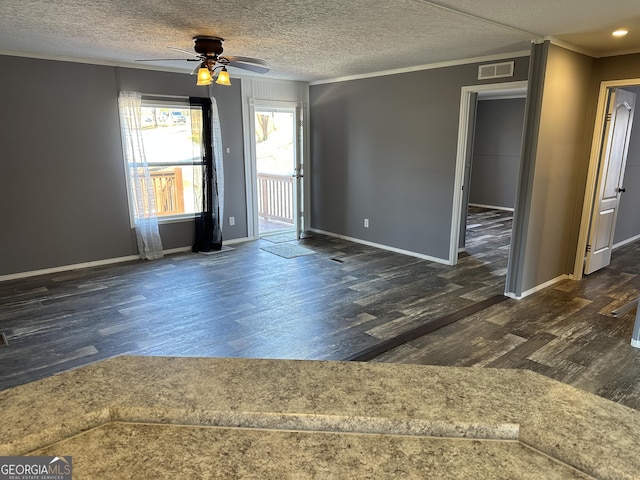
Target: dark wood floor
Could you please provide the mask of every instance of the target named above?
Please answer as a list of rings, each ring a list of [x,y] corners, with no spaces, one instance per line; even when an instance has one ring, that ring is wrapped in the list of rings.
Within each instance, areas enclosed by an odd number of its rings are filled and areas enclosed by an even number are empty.
[[[456,268],[320,235],[299,242],[314,253],[287,259],[262,249],[275,244],[267,239],[233,246],[233,250],[212,254],[177,254],[158,261],[130,263],[54,274],[0,283],[0,331],[5,332],[9,346],[0,346],[0,390],[118,354],[238,357],[341,360],[407,330],[503,292],[511,224],[509,213],[473,209],[469,222],[467,247]],[[640,353],[629,345],[634,313],[615,319],[609,312],[640,293],[639,269],[640,247],[632,244],[615,252],[612,265],[580,282],[565,281],[520,301],[508,300],[378,356],[374,361],[531,369],[640,410]]]

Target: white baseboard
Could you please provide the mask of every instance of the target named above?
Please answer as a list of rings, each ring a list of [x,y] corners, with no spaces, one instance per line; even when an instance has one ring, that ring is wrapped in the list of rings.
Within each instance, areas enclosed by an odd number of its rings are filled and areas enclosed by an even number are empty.
[[[228,240],[223,240],[223,245],[231,245],[241,243],[245,243],[247,242],[256,240],[249,237],[242,237],[240,238]]]
[[[131,255],[129,256],[119,257],[100,260],[60,266],[17,273],[0,276],[0,282],[5,281],[30,277],[48,274],[80,269],[125,262],[132,261],[140,259],[139,255]]]
[[[514,212],[514,208],[505,207],[501,206],[488,205],[482,204],[472,203],[467,204],[471,206],[482,208],[492,209],[505,211]]]
[[[356,238],[334,233],[312,228],[310,231],[320,234],[342,239],[356,243],[374,247],[383,250],[390,251],[430,261],[441,264],[450,265],[449,259],[443,259],[401,249]]]
[[[80,269],[126,262],[138,260],[140,259],[139,255],[131,255],[127,256],[99,260],[79,263],[29,271],[4,275],[0,275],[0,282],[30,277]],[[164,255],[168,255],[187,252],[191,252],[191,246],[185,246],[176,248],[163,250]],[[251,241],[251,238],[240,238],[222,242],[227,245]]]
[[[636,236],[632,237],[622,241],[611,246],[613,250],[634,242],[638,240],[640,240],[640,234]]]
[[[191,246],[186,246],[188,247],[180,247],[171,249],[163,250],[163,254],[165,255],[169,255],[178,253],[182,253],[191,251]]]
[[[537,286],[524,292],[519,296],[509,292],[505,292],[504,295],[508,297],[513,299],[520,300],[530,295],[546,288],[563,280],[569,279],[573,279],[573,275],[564,274]]]

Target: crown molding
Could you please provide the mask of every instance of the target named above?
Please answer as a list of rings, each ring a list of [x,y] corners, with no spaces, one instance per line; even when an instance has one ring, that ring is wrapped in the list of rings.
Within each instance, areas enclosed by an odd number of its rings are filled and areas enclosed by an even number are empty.
[[[309,82],[310,86],[333,83],[377,77],[427,70],[455,66],[507,59],[523,57],[529,57],[530,51],[523,51],[500,54],[441,62],[388,70],[363,74],[339,77],[329,79],[317,80]]]
[[[45,55],[29,52],[20,52],[0,50],[0,55],[43,60],[86,64],[93,65],[156,71],[171,73],[190,74],[192,68],[186,69],[178,67],[170,67],[145,63],[127,62],[121,62],[97,59],[93,59],[58,55]],[[253,74],[242,74],[235,71],[230,73],[231,79],[266,79],[272,81],[308,83],[304,80],[275,77]]]
[[[552,36],[544,37],[544,40],[549,42],[554,45],[574,52],[594,58],[597,58],[597,55],[593,52],[589,50],[576,46],[573,44],[564,41]]]

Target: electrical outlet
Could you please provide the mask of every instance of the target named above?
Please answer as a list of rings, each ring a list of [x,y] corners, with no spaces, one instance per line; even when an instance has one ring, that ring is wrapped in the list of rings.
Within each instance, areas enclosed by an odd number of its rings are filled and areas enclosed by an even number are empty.
[[[369,220],[370,219],[366,218],[364,220],[364,226],[365,228],[369,228]]]
[[[235,218],[234,216],[230,216],[229,219],[229,224],[230,226],[234,226],[235,224]]]

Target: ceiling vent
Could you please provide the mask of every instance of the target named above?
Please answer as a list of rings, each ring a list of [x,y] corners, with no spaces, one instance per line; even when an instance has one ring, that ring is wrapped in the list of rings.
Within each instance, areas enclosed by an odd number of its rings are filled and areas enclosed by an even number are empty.
[[[479,66],[478,73],[478,80],[482,80],[498,78],[509,77],[513,76],[514,70],[514,61],[509,61],[511,62],[506,62],[482,65]]]

